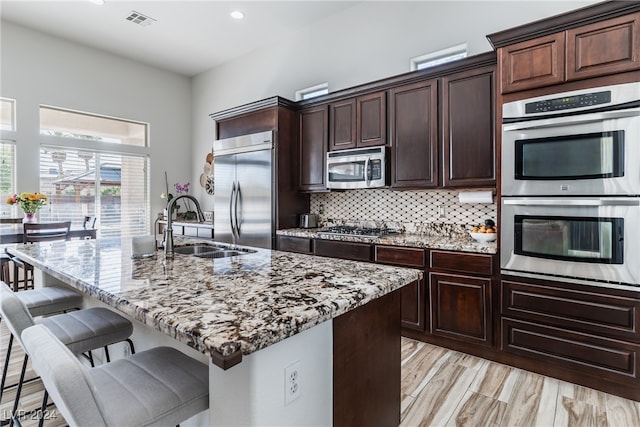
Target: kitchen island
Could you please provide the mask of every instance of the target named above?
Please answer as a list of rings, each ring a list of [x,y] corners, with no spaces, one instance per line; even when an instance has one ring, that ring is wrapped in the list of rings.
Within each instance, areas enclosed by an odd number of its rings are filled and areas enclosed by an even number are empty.
[[[209,259],[177,254],[172,260],[159,251],[153,258],[131,260],[130,239],[99,239],[11,246],[7,250],[37,267],[45,275],[80,290],[90,299],[99,301],[149,327],[208,357],[210,369],[210,425],[398,425],[400,410],[400,303],[398,289],[421,278],[421,273],[415,270],[266,250],[229,258]],[[300,374],[297,392],[287,393],[290,379],[284,376],[292,370]],[[198,243],[192,239],[176,239],[177,246]]]

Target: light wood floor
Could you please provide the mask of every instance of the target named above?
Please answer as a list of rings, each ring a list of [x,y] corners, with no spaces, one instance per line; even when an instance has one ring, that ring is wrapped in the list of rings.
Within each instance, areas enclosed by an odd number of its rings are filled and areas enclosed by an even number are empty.
[[[402,338],[402,427],[435,426],[506,426],[510,427],[531,426],[585,426],[640,427],[640,403],[565,382],[416,341]],[[20,420],[25,427],[37,426],[37,420],[31,412],[39,409],[43,391],[42,383],[37,379],[24,386],[19,411],[25,414]],[[24,353],[19,345],[14,343],[7,384],[17,383]],[[4,392],[0,406],[0,418],[8,418],[12,408],[15,392],[15,387]],[[49,406],[45,426],[54,427],[66,425],[65,421],[54,406]],[[3,365],[9,334],[4,325],[0,324],[0,370]],[[29,364],[27,378],[36,377]]]

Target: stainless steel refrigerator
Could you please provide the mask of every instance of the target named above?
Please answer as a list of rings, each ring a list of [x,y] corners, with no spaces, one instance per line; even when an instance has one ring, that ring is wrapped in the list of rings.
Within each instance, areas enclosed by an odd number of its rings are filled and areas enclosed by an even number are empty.
[[[274,151],[273,132],[269,131],[239,137],[217,140],[213,142],[214,160],[214,235],[216,241],[272,249],[275,207],[274,202]]]

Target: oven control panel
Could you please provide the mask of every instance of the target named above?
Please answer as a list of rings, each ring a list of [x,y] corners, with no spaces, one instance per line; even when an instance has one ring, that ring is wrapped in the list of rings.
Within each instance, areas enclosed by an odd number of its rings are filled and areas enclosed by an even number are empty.
[[[555,111],[559,111],[585,107],[609,103],[611,102],[611,91],[602,91],[604,92],[599,92],[575,95],[543,100],[527,103],[525,106],[525,113],[529,114],[536,113],[541,113]]]

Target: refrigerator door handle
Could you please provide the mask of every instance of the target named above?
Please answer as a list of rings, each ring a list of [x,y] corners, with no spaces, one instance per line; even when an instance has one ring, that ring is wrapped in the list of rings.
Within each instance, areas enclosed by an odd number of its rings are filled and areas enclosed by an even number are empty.
[[[240,238],[241,231],[240,228],[240,221],[238,221],[238,201],[241,197],[241,191],[239,181],[237,184],[235,198],[235,210],[234,214],[235,218],[235,224],[236,234],[237,238]],[[242,215],[240,212],[240,217],[242,217]]]
[[[234,216],[233,212],[234,210],[234,196],[236,191],[235,180],[232,185],[231,194],[229,201],[229,219],[231,228],[231,232],[234,237],[235,237],[235,233]]]

